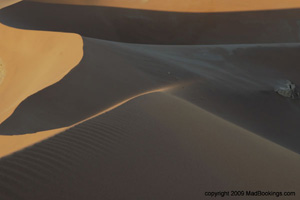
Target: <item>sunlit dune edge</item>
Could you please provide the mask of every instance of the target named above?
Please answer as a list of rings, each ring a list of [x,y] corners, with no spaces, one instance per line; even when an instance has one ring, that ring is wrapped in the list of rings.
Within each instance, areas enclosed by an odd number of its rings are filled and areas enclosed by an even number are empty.
[[[18,2],[22,1],[23,0],[1,0],[0,3],[0,9],[1,9],[5,7],[9,6]]]
[[[1,135],[0,138],[0,144],[1,148],[0,153],[0,158],[8,155],[27,147],[32,145],[40,141],[44,140],[61,132],[62,132],[68,128],[61,128],[59,129],[51,130],[39,132],[38,133],[21,135],[7,136]]]
[[[269,0],[242,0],[244,1],[236,0],[197,0],[199,1],[191,0],[182,1],[180,0],[170,0],[166,1],[152,0],[94,0],[23,0],[26,1],[31,1],[48,3],[65,4],[76,5],[99,6],[115,7],[124,8],[138,9],[151,10],[163,11],[186,12],[228,12],[245,11],[268,10],[300,8],[300,2],[296,0],[273,0],[271,4]]]
[[[76,34],[22,30],[13,28],[0,24],[0,59],[3,70],[5,70],[5,76],[2,76],[2,82],[0,86],[0,94],[1,98],[0,107],[0,124],[9,117],[20,103],[29,96],[37,92],[42,89],[51,85],[62,79],[65,75],[79,63],[83,56],[83,42],[82,37]]]
[[[298,157],[298,154],[280,145],[266,139],[254,133],[236,125],[213,114],[195,105],[188,101],[176,96],[172,95],[169,91],[176,90],[176,87],[186,85],[192,82],[186,82],[186,83],[174,85],[149,91],[135,95],[120,102],[94,115],[76,123],[70,126],[56,129],[27,134],[22,135],[4,136],[0,136],[0,147],[1,145],[0,158],[4,157],[28,147],[54,136],[78,125],[111,111],[131,101],[140,97],[155,93],[162,93],[183,102],[188,105],[193,107],[197,110],[200,110],[205,116],[209,116],[214,119],[214,122],[224,124],[232,129],[238,130],[236,131],[248,136],[244,137],[251,137],[250,143],[262,144],[267,146],[272,149],[272,151],[282,154],[285,154],[294,157]]]
[[[134,96],[122,101],[121,102],[102,111],[92,116],[74,124],[68,127],[64,127],[56,129],[38,132],[36,133],[32,133],[21,135],[5,136],[7,135],[0,135],[0,144],[1,148],[0,153],[0,158],[21,150],[25,148],[41,141],[49,138],[64,131],[84,122],[103,114],[108,112],[132,100],[141,96],[146,95],[151,93],[162,92],[175,87],[177,86],[169,86],[171,87],[166,87],[158,89],[145,92]]]
[[[165,160],[164,153],[171,151],[181,150],[187,157],[193,160],[200,159],[204,164],[200,166],[200,170],[209,164],[209,170],[207,175],[201,170],[203,183],[215,177],[210,174],[213,174],[226,180],[218,182],[216,188],[224,183],[223,187],[236,185],[241,181],[239,187],[244,188],[248,187],[255,188],[251,183],[255,181],[255,187],[266,188],[271,187],[277,190],[283,188],[286,190],[298,191],[298,179],[295,179],[300,172],[292,170],[300,164],[299,155],[279,145],[261,137],[219,117],[181,98],[174,96],[166,91],[148,92],[136,96],[128,102],[127,100],[116,109],[108,109],[114,117],[119,116],[121,111],[131,113],[128,118],[121,122],[116,121],[117,124],[125,124],[139,116],[138,113],[142,112],[138,125],[132,129],[143,130],[150,130],[148,134],[138,134],[131,130],[133,134],[133,138],[129,137],[128,139],[134,139],[130,145],[142,145],[156,149],[157,155],[162,155],[162,163]],[[83,134],[88,138],[94,135],[92,131],[87,128],[91,125],[88,120],[85,127],[83,123],[80,129],[69,129],[69,135],[66,133],[64,139],[70,139],[75,136],[85,128],[89,130]],[[114,149],[121,152],[123,150],[120,146],[116,145],[109,146],[105,140],[100,140],[104,143],[96,143],[99,146],[105,145],[108,149]],[[159,138],[164,145],[172,144],[169,146],[167,146],[165,152],[159,152],[161,149],[161,142],[154,146],[153,137],[155,137],[154,142]],[[166,135],[157,133],[156,127],[151,120],[155,121],[158,127],[165,127]],[[282,168],[287,169],[286,173],[281,173],[276,176],[271,176]],[[94,147],[95,143],[91,143],[85,143],[84,149],[88,149],[87,146],[90,145]],[[144,143],[135,141],[143,137]],[[46,131],[47,137],[52,136],[50,131]],[[28,138],[21,138],[20,141],[25,140],[24,148]],[[134,156],[132,152],[129,153],[125,151],[129,157]],[[102,121],[95,115],[93,124],[96,120]],[[38,147],[46,147],[47,141]],[[63,166],[68,165],[68,162],[60,162]],[[74,137],[73,142],[82,138]],[[263,167],[272,166],[268,171]],[[102,158],[97,150],[97,158]],[[66,147],[75,143],[66,143]],[[147,154],[142,158],[147,158],[151,154]],[[122,137],[121,142],[127,144]],[[61,160],[56,157],[52,161]],[[109,154],[113,159],[115,154]],[[171,145],[176,144],[177,149]],[[183,164],[179,160],[178,165]],[[213,184],[209,182],[207,187]],[[153,123],[148,124],[148,120]],[[191,161],[189,166],[193,166]],[[33,147],[36,152],[38,151]]]

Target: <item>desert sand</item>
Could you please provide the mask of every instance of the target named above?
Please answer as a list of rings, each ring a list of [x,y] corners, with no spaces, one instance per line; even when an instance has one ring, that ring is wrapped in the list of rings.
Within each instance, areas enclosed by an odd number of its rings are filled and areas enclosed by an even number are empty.
[[[165,1],[160,4],[156,1],[41,1],[23,1],[0,10],[0,42],[5,45],[0,47],[0,111],[2,120],[0,124],[0,199],[55,199],[60,200],[75,199],[210,199],[204,192],[238,191],[295,192],[297,196],[281,197],[277,199],[297,199],[300,189],[300,140],[298,122],[300,118],[299,100],[281,97],[274,90],[282,80],[290,80],[298,86],[300,82],[299,71],[299,3],[295,1],[258,2],[216,1],[187,1],[181,7],[182,1]],[[275,194],[265,197],[235,197],[237,199],[276,199]],[[234,197],[226,196],[221,199],[230,199]]]
[[[273,43],[293,43],[300,42],[299,34],[300,35],[298,22],[300,14],[299,8],[290,9],[268,10],[260,10],[240,12],[241,11],[233,12],[171,12],[123,8],[115,7],[91,6],[85,6],[41,3],[37,2],[23,1],[12,6],[2,9],[0,16],[1,23],[18,28],[32,30],[54,31],[76,33],[82,36],[87,37],[112,41],[143,44],[193,45],[197,44],[201,45],[222,44],[250,44]]]
[[[16,3],[21,1],[23,0],[1,0],[0,5],[0,9],[8,6]]]
[[[27,1],[31,1],[48,3],[61,4],[79,5],[88,6],[102,6],[123,8],[138,9],[148,10],[163,11],[188,12],[223,12],[244,11],[267,10],[285,9],[296,8],[300,8],[300,2],[296,0],[273,0],[271,4],[269,0],[245,0],[241,1],[237,0],[203,0],[199,1],[191,0],[187,0],[183,1],[179,0],[168,0],[164,1],[154,0],[24,0]]]
[[[72,68],[76,66],[83,56],[82,48],[83,44],[81,37],[74,34],[44,32],[32,31],[27,31],[11,28],[0,23],[1,46],[0,49],[0,94],[1,98],[0,107],[0,124],[11,115],[19,104],[25,99],[31,95],[49,86],[62,79]],[[1,152],[1,156],[6,155],[16,150],[19,150],[31,144],[41,140],[47,138],[49,134],[45,134],[37,136],[23,136],[18,139],[15,137],[0,137]],[[2,5],[8,5],[9,1]]]

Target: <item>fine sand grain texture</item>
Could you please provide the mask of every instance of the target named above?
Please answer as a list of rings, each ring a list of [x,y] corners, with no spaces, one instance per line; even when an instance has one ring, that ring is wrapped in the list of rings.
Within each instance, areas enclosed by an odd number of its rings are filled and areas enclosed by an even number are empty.
[[[68,128],[59,128],[61,129],[57,129],[46,131],[40,132],[15,136],[5,136],[1,135],[0,138],[0,148],[1,146],[0,153],[0,157],[3,157],[25,148],[39,142],[59,133],[64,131]]]
[[[85,122],[67,131],[1,160],[0,165],[1,186],[0,197],[4,199],[76,199],[179,199],[206,199],[203,193],[207,191],[232,190],[246,190],[299,191],[300,179],[299,169],[300,165],[299,155],[277,145],[223,120],[186,101],[164,93],[155,93],[139,97],[107,113]],[[263,199],[275,199],[272,195]]]

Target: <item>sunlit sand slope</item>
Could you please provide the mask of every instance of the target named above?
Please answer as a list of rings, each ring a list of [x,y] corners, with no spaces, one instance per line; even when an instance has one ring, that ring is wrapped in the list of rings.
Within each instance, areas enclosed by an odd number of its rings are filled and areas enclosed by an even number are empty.
[[[123,42],[155,44],[235,44],[258,43],[273,43],[300,42],[300,14],[299,9],[281,10],[238,12],[198,13],[184,13],[135,9],[94,6],[62,5],[31,2],[21,2],[0,11],[0,22],[10,26],[27,29],[48,30],[78,33],[83,36],[108,40]]]
[[[42,89],[51,85],[60,80],[74,67],[79,63],[83,55],[83,43],[80,36],[72,34],[30,31],[20,30],[8,27],[4,25],[0,24],[0,85],[0,94],[1,98],[0,105],[0,124],[9,117],[18,105],[26,98]],[[0,136],[0,157],[4,156],[33,144],[56,134],[59,130],[51,130],[38,134],[34,134],[18,136]],[[0,3],[13,3],[13,1],[7,2]],[[0,4],[1,7],[5,4]]]
[[[8,6],[12,5],[18,2],[23,1],[21,0],[1,0],[0,3],[0,9],[1,9]]]
[[[71,125],[67,127],[59,128],[46,131],[42,131],[34,133],[29,133],[21,135],[5,136],[0,136],[0,147],[1,145],[0,154],[0,158],[6,156],[7,156],[17,151],[19,151],[27,147],[58,134],[67,130],[77,125],[96,117],[100,115],[102,115],[121,106],[129,101],[130,101],[140,96],[141,96],[152,93],[164,91],[169,90],[173,88],[178,86],[175,85],[174,87],[167,87],[149,91],[142,93],[136,95],[122,101],[98,113]]]
[[[83,44],[81,37],[75,34],[71,34],[44,32],[19,30],[5,26],[0,23],[0,56],[1,60],[0,71],[1,75],[0,76],[0,94],[1,98],[0,105],[0,123],[8,117],[21,102],[29,96],[46,87],[53,84],[63,78],[71,69],[77,65],[83,56],[83,52],[82,48]]]
[[[62,128],[58,129],[33,133],[28,134],[13,136],[5,136],[1,135],[0,138],[0,158],[11,154],[17,151],[19,151],[25,148],[55,135],[67,129],[65,128]]]
[[[80,64],[59,82],[31,96],[21,103],[12,116],[3,123],[0,127],[1,134],[10,135],[31,133],[70,126],[117,104],[141,93],[168,86],[179,85],[181,89],[177,89],[174,94],[241,126],[290,149],[300,153],[299,145],[298,122],[300,115],[298,107],[298,101],[286,99],[276,94],[274,88],[280,79],[290,79],[299,85],[299,69],[297,65],[299,58],[297,52],[299,48],[299,44],[253,45],[190,46],[155,46],[127,44],[84,38],[84,48],[85,54]]]
[[[244,1],[236,0],[184,0],[186,1],[178,0],[167,0],[163,1],[159,0],[23,0],[26,1],[30,1],[52,3],[76,5],[104,6],[112,7],[129,8],[135,9],[156,10],[165,11],[188,12],[226,12],[233,11],[268,10],[281,9],[296,8],[300,8],[300,2],[297,0],[272,0],[271,4],[269,0],[242,0]]]
[[[6,158],[0,160],[0,199],[29,199],[33,200],[88,199],[179,199],[205,199],[204,191],[234,190],[241,190],[286,191],[300,191],[300,176],[299,172],[300,160],[298,155],[219,118],[185,101],[167,94],[157,93],[139,97],[105,114],[83,123],[65,132]],[[272,196],[264,199],[273,199],[277,197]]]

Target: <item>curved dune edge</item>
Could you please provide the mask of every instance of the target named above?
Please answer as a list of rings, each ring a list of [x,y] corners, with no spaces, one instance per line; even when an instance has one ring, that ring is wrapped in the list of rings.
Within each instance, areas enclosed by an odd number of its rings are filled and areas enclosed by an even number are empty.
[[[300,8],[300,2],[297,0],[273,0],[271,4],[269,0],[242,0],[244,1],[236,0],[185,0],[187,1],[175,0],[164,1],[156,0],[122,0],[124,1],[116,0],[23,0],[26,1],[31,1],[47,3],[66,4],[76,5],[99,6],[115,7],[124,8],[138,9],[149,10],[166,11],[183,12],[226,12],[245,11],[266,10],[287,9],[296,8]]]
[[[0,143],[1,149],[0,154],[0,158],[8,155],[23,149],[34,144],[38,142],[46,139],[57,134],[66,130],[68,128],[61,128],[59,129],[51,130],[40,132],[33,134],[29,134],[14,136],[0,136]]]
[[[18,151],[49,138],[55,135],[65,131],[75,126],[91,119],[108,112],[132,100],[141,96],[149,94],[158,92],[162,92],[172,88],[176,86],[169,86],[171,87],[167,87],[149,91],[139,94],[122,101],[121,102],[98,113],[92,116],[74,124],[70,126],[57,129],[50,130],[38,132],[36,133],[30,133],[22,135],[16,135],[10,136],[0,135],[0,147],[1,145],[0,154],[0,158],[11,154]]]
[[[1,183],[4,187],[0,194],[3,199],[56,199],[104,199],[155,199],[209,199],[202,197],[205,191],[230,191],[233,187],[237,190],[258,191],[300,191],[300,171],[300,159],[299,155],[285,149],[210,113],[184,100],[165,93],[154,93],[139,97],[104,115],[97,117],[13,155],[1,160]],[[265,196],[261,199],[277,199],[273,196]]]
[[[83,42],[82,37],[76,34],[21,30],[13,28],[0,24],[0,57],[5,67],[5,76],[0,86],[0,94],[1,98],[0,105],[0,124],[9,117],[20,103],[29,96],[48,86],[52,85],[60,80],[72,69],[80,62],[83,56]]]
[[[11,5],[19,2],[23,0],[1,0],[0,3],[0,9],[2,9],[3,8]]]
[[[199,110],[212,118],[217,118],[215,120],[223,123],[228,125],[227,126],[237,130],[243,134],[246,134],[254,140],[255,140],[257,144],[264,144],[268,146],[272,145],[272,149],[277,152],[291,154],[289,155],[294,155],[298,156],[298,154],[290,150],[264,138],[256,134],[242,128],[215,115],[193,104],[188,101],[181,98],[168,93],[172,89],[176,89],[177,85],[171,86],[149,91],[133,96],[114,105],[94,115],[74,124],[70,126],[51,130],[43,131],[35,133],[31,133],[23,135],[6,136],[0,135],[0,143],[1,149],[0,154],[0,158],[4,157],[28,147],[47,139],[56,135],[85,122],[106,113],[111,111],[125,104],[130,101],[135,99],[149,94],[158,93],[163,93],[168,96],[172,96],[172,98],[178,99],[178,100],[187,104],[191,107],[193,107],[197,110]]]

